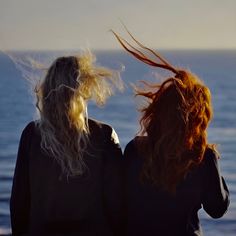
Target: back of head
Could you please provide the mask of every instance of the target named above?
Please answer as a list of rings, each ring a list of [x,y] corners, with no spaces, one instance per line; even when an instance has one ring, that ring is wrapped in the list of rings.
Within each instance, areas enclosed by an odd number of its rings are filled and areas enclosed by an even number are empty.
[[[78,91],[79,84],[77,81],[79,73],[79,69],[78,62],[76,57],[62,57],[57,59],[50,67],[46,76],[41,86],[40,91],[40,97],[38,96],[40,102],[39,105],[41,113],[41,119],[45,118],[52,125],[56,128],[61,129],[63,126],[68,128],[77,125],[73,121],[72,117],[69,117],[73,108],[71,102],[76,99],[76,91]],[[82,98],[81,102],[77,104],[81,105],[81,111],[84,110]]]
[[[212,112],[210,91],[197,77],[190,73],[185,71],[180,71],[179,76],[168,79],[160,85],[157,85],[155,91],[138,92],[138,95],[142,95],[149,98],[149,104],[142,110],[143,114],[141,120],[142,134],[146,134],[148,141],[145,150],[146,156],[143,168],[142,177],[149,179],[155,184],[171,191],[174,191],[178,182],[182,180],[189,170],[200,164],[203,158],[205,150],[207,146],[207,133],[206,131],[208,124],[212,117]]]
[[[207,140],[207,126],[212,117],[212,111],[210,91],[198,77],[189,72],[175,68],[166,60],[156,52],[140,43],[126,28],[126,29],[132,40],[141,48],[137,48],[121,37],[113,31],[114,35],[125,50],[139,60],[148,65],[164,69],[172,72],[176,75],[166,80],[161,84],[149,85],[145,83],[148,87],[145,91],[141,90],[137,90],[137,94],[145,97],[149,99],[147,106],[142,109],[142,117],[140,121],[141,127],[141,135],[147,135],[147,141],[142,145],[137,145],[144,157],[144,163],[141,175],[142,180],[148,180],[158,186],[171,192],[175,192],[177,185],[186,175],[191,169],[200,164],[203,159],[205,150],[208,145]]]
[[[103,105],[108,97],[112,95],[114,86],[121,88],[122,84],[119,78],[119,74],[112,71],[106,68],[94,66],[95,57],[90,53],[78,56],[61,57],[55,60],[50,67],[42,83],[36,89],[37,101],[37,106],[40,112],[40,120],[38,124],[42,138],[41,145],[44,151],[55,158],[61,166],[63,172],[67,175],[80,175],[84,173],[85,165],[83,157],[89,142],[89,133],[87,109],[87,100],[92,99],[99,105]]]

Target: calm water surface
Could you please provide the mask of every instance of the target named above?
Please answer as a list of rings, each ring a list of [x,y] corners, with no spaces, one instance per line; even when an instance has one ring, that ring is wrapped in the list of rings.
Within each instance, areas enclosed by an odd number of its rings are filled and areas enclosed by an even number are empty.
[[[199,75],[211,89],[213,97],[214,113],[214,119],[209,128],[209,142],[217,143],[222,154],[221,165],[221,171],[225,178],[230,190],[231,198],[231,202],[229,210],[223,218],[215,220],[210,218],[201,210],[200,213],[203,230],[206,236],[236,236],[236,163],[235,159],[236,151],[236,101],[235,97],[236,85],[236,51],[164,51],[161,53],[175,65],[191,69],[191,71]],[[0,234],[9,233],[10,229],[9,201],[18,144],[22,130],[28,122],[36,117],[32,98],[29,84],[23,79],[21,73],[6,55],[0,54],[0,165]],[[141,101],[134,100],[129,83],[142,79],[149,79],[154,80],[161,77],[162,71],[150,68],[134,60],[129,56],[122,52],[116,51],[96,52],[98,62],[103,65],[110,66],[115,69],[120,69],[124,64],[126,68],[122,75],[127,87],[123,94],[118,94],[108,101],[106,106],[100,109],[96,108],[93,103],[89,104],[89,113],[91,117],[104,121],[112,125],[116,130],[118,134],[123,148],[138,130],[138,114],[136,110],[137,104]],[[35,52],[30,54],[37,58],[52,58],[53,52]],[[18,54],[17,57],[23,57],[25,53]]]

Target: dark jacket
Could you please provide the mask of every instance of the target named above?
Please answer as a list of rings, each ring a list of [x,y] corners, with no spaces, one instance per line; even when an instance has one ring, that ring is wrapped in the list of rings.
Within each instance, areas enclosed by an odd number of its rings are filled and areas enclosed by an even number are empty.
[[[29,123],[24,130],[21,137],[16,164],[10,203],[11,221],[13,235],[84,235],[88,236],[97,235],[118,235],[120,231],[122,195],[122,176],[121,172],[122,164],[122,153],[119,144],[115,142],[115,131],[108,125],[89,119],[90,139],[90,143],[88,151],[84,158],[87,168],[85,175],[81,177],[68,178],[61,174],[61,168],[54,158],[44,153],[40,147],[41,138],[39,130],[34,122]]]
[[[140,182],[140,173],[142,169],[144,156],[140,154],[137,147],[145,142],[146,137],[137,137],[126,146],[124,157],[125,155],[126,191],[125,197],[126,203],[126,213],[127,235],[132,236],[180,236],[185,236],[202,235],[201,229],[198,216],[198,210],[202,207],[212,218],[220,218],[226,211],[229,204],[229,193],[223,177],[221,177],[216,152],[210,149],[206,149],[203,162],[195,169],[189,172],[187,176],[177,187],[176,194],[174,195],[160,189],[147,182],[143,183]]]

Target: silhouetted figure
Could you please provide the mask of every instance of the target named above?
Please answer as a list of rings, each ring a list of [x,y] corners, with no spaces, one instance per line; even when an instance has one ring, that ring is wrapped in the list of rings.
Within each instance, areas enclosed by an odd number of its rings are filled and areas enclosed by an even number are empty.
[[[40,114],[40,119],[29,123],[23,131],[20,142],[14,176],[10,206],[12,229],[13,235],[118,235],[120,230],[122,196],[122,177],[121,170],[122,154],[117,135],[111,126],[88,118],[87,113],[87,100],[92,99],[99,104],[105,103],[106,98],[112,94],[112,85],[119,85],[119,79],[112,71],[105,68],[97,67],[92,64],[93,60],[91,53],[79,56],[61,57],[54,61],[41,84],[36,88],[37,104]]]
[[[140,136],[135,137],[125,148],[125,169],[126,233],[130,236],[152,236],[156,235],[165,236],[185,236],[202,235],[197,211],[202,207],[212,218],[220,218],[226,211],[229,204],[229,193],[224,180],[220,173],[218,162],[219,156],[214,145],[207,143],[207,128],[212,116],[211,92],[198,77],[189,72],[175,68],[158,54],[140,43],[128,32],[133,39],[145,52],[141,51],[113,32],[123,47],[136,58],[149,65],[166,69],[174,73],[175,77],[170,77],[160,84],[149,84],[145,81],[146,89],[137,89],[136,94],[146,97],[147,105],[141,109],[142,115],[140,122],[141,127]],[[147,50],[155,58],[159,60],[158,62],[146,54]]]

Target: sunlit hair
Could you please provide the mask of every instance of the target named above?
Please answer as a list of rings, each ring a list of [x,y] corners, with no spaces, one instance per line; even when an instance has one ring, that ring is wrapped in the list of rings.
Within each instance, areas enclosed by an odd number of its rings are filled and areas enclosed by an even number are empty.
[[[46,76],[40,85],[36,87],[37,104],[40,114],[40,119],[38,125],[42,136],[41,145],[44,151],[54,157],[61,167],[63,172],[68,176],[82,175],[85,170],[84,154],[89,142],[89,133],[87,109],[87,100],[92,99],[99,105],[103,105],[108,97],[112,95],[114,87],[122,88],[122,83],[119,77],[119,73],[102,67],[94,66],[95,58],[91,53],[87,53],[80,56],[61,57],[55,60],[48,70]]]
[[[207,127],[212,117],[211,95],[209,89],[195,76],[183,70],[181,78],[169,78],[160,85],[152,86],[149,91],[138,91],[137,95],[146,96],[149,100],[148,105],[142,109],[142,117],[140,121],[141,127],[141,135],[147,135],[148,140],[144,148],[147,158],[145,158],[142,175],[143,179],[150,179],[154,184],[162,187],[167,190],[174,191],[177,185],[185,176],[189,170],[199,165],[203,159],[207,145]]]
[[[141,109],[142,115],[140,122],[141,128],[140,135],[147,135],[147,141],[142,145],[138,144],[139,149],[145,158],[141,174],[142,181],[149,180],[155,185],[171,192],[175,192],[177,185],[186,175],[189,171],[200,164],[203,160],[205,151],[208,146],[214,149],[214,145],[207,144],[207,127],[213,115],[212,110],[210,91],[199,78],[191,73],[184,70],[179,70],[175,68],[158,54],[140,43],[127,30],[132,38],[141,48],[150,53],[161,62],[152,59],[139,49],[133,46],[114,32],[115,36],[124,48],[136,58],[149,65],[166,69],[174,73],[175,76],[168,78],[161,84],[150,84],[145,81],[146,89],[137,89],[136,94],[148,98],[148,103],[145,107]]]

